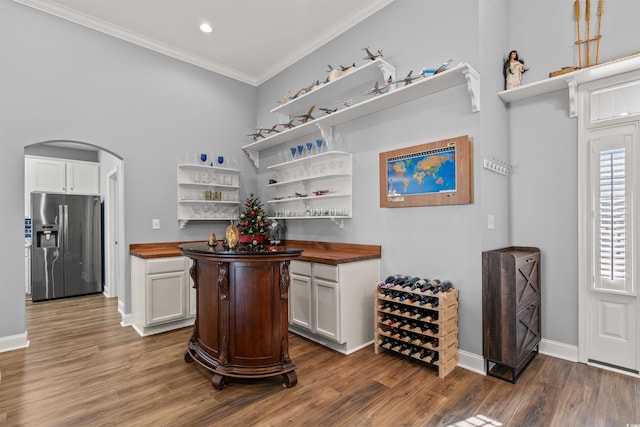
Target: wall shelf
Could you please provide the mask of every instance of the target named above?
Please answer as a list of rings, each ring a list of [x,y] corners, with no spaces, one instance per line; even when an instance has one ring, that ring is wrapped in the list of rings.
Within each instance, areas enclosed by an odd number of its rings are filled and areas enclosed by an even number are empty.
[[[240,189],[239,180],[240,170],[236,169],[193,164],[179,164],[177,170],[177,182],[178,220],[180,228],[184,228],[191,221],[217,221],[222,220],[227,221],[237,215],[238,207],[241,203],[238,198]]]
[[[390,76],[395,80],[395,67],[381,59],[376,59],[356,68],[355,71],[343,75],[331,82],[325,83],[323,86],[301,95],[290,101],[271,110],[272,113],[278,113],[288,116],[305,112],[313,105],[319,107],[318,103],[329,99],[333,102],[341,96],[345,91],[363,84],[374,81],[380,78],[384,81]]]
[[[520,100],[565,89],[569,89],[569,117],[577,117],[577,86],[581,84],[640,69],[640,54],[637,54],[596,65],[569,73],[557,76],[520,86],[520,87],[499,92],[498,96],[506,103],[514,102]]]
[[[258,140],[242,147],[257,167],[259,167],[259,152],[295,139],[303,137],[319,131],[327,132],[328,128],[341,124],[439,92],[466,83],[471,98],[472,110],[477,113],[480,109],[479,86],[479,74],[466,63],[462,63],[441,73],[416,80],[412,83],[389,92],[371,97],[359,103],[292,128]]]

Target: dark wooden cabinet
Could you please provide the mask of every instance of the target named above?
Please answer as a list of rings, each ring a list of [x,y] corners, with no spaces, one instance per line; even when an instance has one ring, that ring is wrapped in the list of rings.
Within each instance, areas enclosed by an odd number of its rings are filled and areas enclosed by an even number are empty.
[[[193,333],[184,357],[187,362],[195,361],[213,372],[212,384],[215,389],[222,389],[230,377],[255,378],[283,375],[285,387],[292,387],[297,383],[296,368],[288,355],[288,296],[290,260],[301,256],[301,250],[287,249],[276,252],[251,253],[216,252],[203,242],[180,245],[182,252],[194,261],[190,272],[197,294],[197,313]]]
[[[540,252],[538,248],[514,246],[483,252],[482,257],[483,272],[482,289],[483,315],[483,354],[486,361],[487,374],[515,383],[517,379],[535,356],[541,337],[541,315]]]

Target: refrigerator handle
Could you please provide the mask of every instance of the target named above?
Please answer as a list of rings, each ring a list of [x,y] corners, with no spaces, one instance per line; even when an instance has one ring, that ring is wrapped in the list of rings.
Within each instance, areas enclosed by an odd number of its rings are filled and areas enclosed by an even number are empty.
[[[63,230],[64,248],[67,248],[68,242],[68,224],[69,226],[68,217],[68,205],[64,204],[63,223]]]

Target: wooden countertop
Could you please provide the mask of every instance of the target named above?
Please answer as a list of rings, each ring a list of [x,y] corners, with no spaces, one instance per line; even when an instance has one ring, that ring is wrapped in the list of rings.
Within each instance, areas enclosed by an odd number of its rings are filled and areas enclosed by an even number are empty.
[[[331,242],[318,242],[294,240],[286,240],[283,245],[288,248],[295,248],[303,250],[302,256],[298,259],[302,261],[316,262],[334,265],[371,259],[377,259],[381,258],[381,247],[377,245],[369,245]],[[162,242],[156,243],[130,244],[130,255],[145,259],[183,256],[178,246],[179,244],[192,242]]]

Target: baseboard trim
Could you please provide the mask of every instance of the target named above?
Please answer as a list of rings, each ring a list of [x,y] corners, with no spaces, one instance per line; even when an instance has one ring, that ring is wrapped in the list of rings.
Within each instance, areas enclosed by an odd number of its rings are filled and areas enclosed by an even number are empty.
[[[539,353],[558,358],[574,362],[578,362],[578,347],[576,346],[554,341],[545,339],[541,339],[539,346]]]
[[[124,327],[127,326],[132,326],[133,324],[133,314],[129,313],[130,314],[125,314],[121,311],[119,307],[118,308],[118,314],[119,312],[121,317],[122,315],[122,319],[120,322],[120,326]]]
[[[563,343],[545,339],[541,339],[539,346],[539,353],[573,362],[578,362],[578,350],[577,346],[570,345]],[[486,375],[486,368],[484,356],[462,350],[458,350],[458,366],[465,369],[484,375]]]
[[[15,335],[4,337],[0,337],[0,353],[5,352],[11,351],[19,349],[26,348],[29,346],[29,341],[27,338],[27,330],[22,334]]]
[[[482,375],[486,375],[485,365],[485,361],[484,356],[461,350],[458,350],[458,366],[471,371]]]

